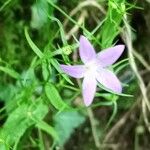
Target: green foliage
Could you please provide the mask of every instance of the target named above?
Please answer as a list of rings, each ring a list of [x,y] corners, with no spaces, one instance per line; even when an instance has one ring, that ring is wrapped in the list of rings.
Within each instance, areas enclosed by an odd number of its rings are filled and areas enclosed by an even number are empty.
[[[0,66],[0,71],[2,71],[6,73],[12,77],[18,79],[20,76],[17,72],[12,69],[11,69],[7,67]]]
[[[102,50],[104,48],[110,47],[113,44],[114,40],[120,32],[121,28],[121,26],[120,25],[123,19],[123,14],[124,16],[126,9],[125,11],[126,7],[125,4],[125,0],[109,0],[108,5],[108,9],[105,22],[104,23],[102,26],[100,33],[98,36],[99,36],[101,41],[102,46]],[[109,35],[111,36],[108,36]]]
[[[68,105],[64,103],[66,102],[63,102],[62,98],[60,97],[59,93],[53,84],[54,83],[47,83],[45,86],[45,92],[50,102],[54,107],[60,111],[64,110],[65,109],[70,107],[68,106],[66,106]]]
[[[67,82],[73,85],[73,83],[68,77],[68,76],[63,73],[57,60],[53,59],[50,60],[51,63],[54,67],[62,76]]]
[[[48,111],[48,107],[44,104],[43,105],[43,100],[40,98],[33,102],[20,104],[15,110],[13,110],[9,116],[3,127],[4,128],[0,130],[0,136],[1,140],[6,141],[6,144],[10,147],[15,144],[16,146],[20,140],[20,139],[28,128],[35,124],[36,122],[41,120],[45,116]],[[2,149],[1,146],[0,149]],[[38,121],[35,121],[36,120]]]
[[[32,14],[31,27],[34,28],[39,29],[43,26],[48,22],[48,17],[46,13],[44,12],[48,12],[50,14],[48,15],[53,15],[53,8],[48,6],[48,3],[44,0],[38,0],[33,4],[32,9]],[[53,0],[54,2],[56,1],[54,0]]]
[[[55,127],[51,127],[50,125],[43,121],[39,121],[38,123],[37,121],[37,126],[40,130],[41,129],[46,132],[54,138],[56,142],[60,141],[60,138],[54,128]]]
[[[0,129],[0,150],[11,150],[38,149],[42,150],[47,149],[52,149],[58,146],[63,147],[77,128],[85,122],[86,117],[85,112],[86,107],[82,106],[81,100],[80,81],[73,80],[63,73],[60,67],[60,64],[82,64],[78,59],[77,50],[79,46],[78,37],[79,33],[81,32],[91,39],[96,44],[100,45],[100,48],[105,48],[111,46],[117,41],[119,34],[122,30],[123,24],[123,16],[128,9],[125,0],[115,0],[103,1],[104,5],[108,5],[106,14],[100,21],[96,19],[96,22],[102,22],[90,32],[85,26],[95,26],[95,18],[89,13],[90,17],[86,18],[84,23],[80,23],[78,11],[73,17],[69,15],[71,9],[68,5],[73,8],[81,2],[79,1],[68,1],[66,7],[61,1],[53,0],[39,0],[27,2],[16,0],[1,1],[0,12],[1,13],[0,20],[0,51],[1,49],[0,58],[0,106],[2,102],[0,110],[0,122],[2,122]],[[120,94],[114,93],[101,85],[99,85],[101,90],[102,89],[109,92],[107,94],[102,91],[96,93],[96,100],[91,107],[92,108],[106,106],[112,108],[112,114],[105,122],[105,128],[109,128],[115,117],[118,109],[117,102],[121,108],[126,103],[117,101],[120,99],[125,99],[129,96],[131,101],[133,95],[125,94]],[[122,71],[128,68],[128,58],[117,63],[110,68],[114,70],[117,73],[123,74]],[[70,29],[73,38],[67,40],[66,36]],[[95,13],[96,10],[91,8],[90,12]],[[66,25],[64,23],[66,19],[70,22]],[[128,106],[132,105],[131,102],[126,102]],[[88,125],[83,125],[87,127],[91,129]],[[131,89],[127,92],[130,93]]]
[[[14,95],[15,92],[16,94],[17,90],[13,85],[9,84],[6,85],[8,86],[0,85],[0,97],[1,101],[7,101],[11,100],[11,99]]]
[[[25,28],[24,32],[25,30],[25,35],[28,42],[33,51],[34,51],[39,58],[42,58],[43,56],[43,54],[40,50],[33,42],[30,37],[28,33],[27,28]]]
[[[73,132],[75,128],[76,128],[80,125],[85,121],[85,117],[77,112],[75,111],[76,112],[69,111],[65,111],[57,114],[53,117],[55,126],[55,129],[58,133],[59,137],[61,140],[59,142],[60,145],[66,144],[65,143],[69,138]]]

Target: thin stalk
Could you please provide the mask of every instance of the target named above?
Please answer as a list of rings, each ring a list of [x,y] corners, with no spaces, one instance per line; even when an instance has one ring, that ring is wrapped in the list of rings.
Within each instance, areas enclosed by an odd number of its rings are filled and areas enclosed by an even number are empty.
[[[96,125],[93,113],[91,108],[87,108],[87,110],[90,122],[92,130],[93,138],[94,138],[95,146],[98,148],[100,148],[100,143],[99,139],[96,128]]]

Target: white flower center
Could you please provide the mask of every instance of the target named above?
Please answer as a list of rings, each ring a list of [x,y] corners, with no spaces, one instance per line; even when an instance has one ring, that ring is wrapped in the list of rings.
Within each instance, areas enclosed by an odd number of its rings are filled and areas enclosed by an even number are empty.
[[[95,61],[91,61],[91,62],[85,64],[87,70],[86,71],[87,74],[92,73],[96,73],[97,69],[98,71],[98,66],[96,62]]]

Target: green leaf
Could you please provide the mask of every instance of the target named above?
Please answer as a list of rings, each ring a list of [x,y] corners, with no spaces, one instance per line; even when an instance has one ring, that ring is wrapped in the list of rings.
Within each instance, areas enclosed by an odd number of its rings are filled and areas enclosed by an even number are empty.
[[[66,108],[70,108],[69,107],[65,102],[64,103],[60,95],[59,94],[58,90],[55,88],[54,84],[50,83],[47,83],[45,86],[45,91],[46,95],[48,98],[51,104],[57,109],[61,111]]]
[[[62,112],[55,115],[53,119],[54,119],[55,126],[55,130],[56,130],[61,140],[59,142],[60,145],[63,145],[69,138],[73,132],[75,128],[79,127],[85,120],[85,117],[77,112],[78,111],[65,111],[67,112]]]
[[[120,96],[129,97],[133,97],[133,95],[121,93],[116,93],[112,91],[109,89],[108,89],[101,84],[98,84],[99,87],[113,94]]]
[[[115,74],[117,74],[121,71],[126,67],[130,65],[129,64],[128,62],[124,64],[123,64],[120,66],[115,70]]]
[[[43,54],[40,50],[34,43],[31,39],[28,32],[27,27],[24,28],[25,36],[26,38],[28,43],[32,49],[40,59],[41,58],[43,57]]]
[[[5,101],[6,102],[10,100],[12,100],[12,99],[16,93],[18,89],[14,86],[10,84],[7,84],[7,86],[1,85],[0,86],[0,101]]]
[[[28,70],[24,70],[21,76],[21,81],[18,82],[22,82],[20,83],[24,86],[31,86],[32,84],[37,82],[38,81],[35,75],[34,70],[33,68],[29,68]]]
[[[57,17],[53,17],[49,15],[48,14],[49,19],[53,20],[54,21],[58,24],[60,32],[61,38],[62,41],[64,45],[68,45],[66,39],[65,34],[63,28],[63,26],[59,19],[55,18]]]
[[[120,32],[121,21],[123,20],[123,12],[119,11],[117,10],[121,9],[121,6],[125,3],[124,0],[117,0],[113,1],[109,1],[108,10],[105,22],[104,23],[102,26],[100,33],[98,36],[100,37],[100,40],[102,44],[102,48],[106,48],[111,46],[113,42],[116,37]],[[113,7],[116,6],[117,8]]]
[[[15,145],[20,139],[28,128],[37,123],[37,119],[38,121],[42,120],[45,115],[46,115],[48,111],[48,107],[44,104],[43,105],[43,100],[40,98],[36,100],[34,100],[34,103],[30,103],[33,101],[29,101],[31,102],[27,104],[24,103],[22,104],[11,113],[7,119],[3,127],[0,131],[0,139],[8,142],[6,143],[11,146]],[[1,145],[0,147],[0,150],[2,149]]]
[[[59,138],[57,133],[54,128],[55,127],[50,126],[50,125],[43,121],[39,121],[41,122],[38,122],[36,126],[49,134],[57,141],[59,141]]]
[[[18,79],[20,76],[16,71],[7,67],[0,66],[0,71],[2,71],[6,73],[12,77]]]
[[[97,98],[98,97],[102,97],[106,99],[106,100],[115,101],[117,100],[119,96],[111,93],[96,93]]]
[[[50,6],[46,0],[37,0],[33,5],[31,9],[32,11],[31,26],[34,28],[39,29],[47,23],[48,23],[48,15],[51,16],[53,16],[53,12],[54,8]],[[53,1],[55,4],[57,0],[53,0]]]
[[[0,8],[0,13],[3,9],[4,10],[5,7],[10,3],[11,3],[12,0],[9,0],[5,1],[5,2]]]
[[[71,81],[67,75],[63,74],[62,69],[61,71],[60,65],[56,59],[51,59],[50,61],[51,63],[55,68],[62,76],[66,81],[73,85],[74,85],[72,81]]]
[[[127,59],[124,59],[114,64],[113,63],[113,68],[115,68],[123,64],[129,63],[129,58],[125,58]]]
[[[42,64],[42,74],[45,81],[49,79],[48,78],[50,77],[50,72],[51,64],[49,64],[45,61],[43,61]]]
[[[8,147],[10,147],[6,142],[5,140],[4,142],[4,140],[0,138],[0,146],[1,150],[10,150],[10,148]]]
[[[39,0],[34,3],[36,4],[33,4],[32,8],[31,6],[32,14],[31,25],[33,28],[40,29],[46,22],[47,24],[48,19],[47,14],[44,12],[47,11],[47,13],[49,9],[48,4],[45,0]]]

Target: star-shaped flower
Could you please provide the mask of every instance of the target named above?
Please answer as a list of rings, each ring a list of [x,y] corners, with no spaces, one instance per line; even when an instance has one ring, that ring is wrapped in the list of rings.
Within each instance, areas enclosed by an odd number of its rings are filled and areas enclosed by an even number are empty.
[[[120,93],[122,92],[122,88],[121,84],[119,80],[113,72],[108,69],[108,66],[112,65],[120,56],[123,52],[125,47],[124,45],[119,45],[109,48],[106,49],[96,54],[96,53],[93,47],[86,37],[82,36],[80,36],[80,38],[79,43],[80,41],[79,50],[79,54],[81,59],[84,64],[85,65],[73,65],[75,66],[67,65],[61,65],[62,70],[67,74],[75,78],[83,78],[82,91],[83,99],[86,106],[89,106],[92,102],[94,98],[96,91],[97,84],[98,82],[108,89],[116,93]]]

